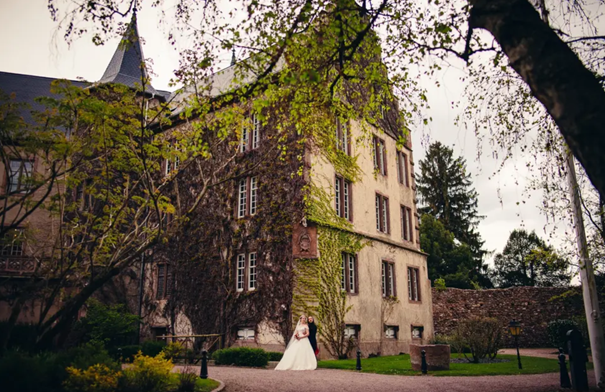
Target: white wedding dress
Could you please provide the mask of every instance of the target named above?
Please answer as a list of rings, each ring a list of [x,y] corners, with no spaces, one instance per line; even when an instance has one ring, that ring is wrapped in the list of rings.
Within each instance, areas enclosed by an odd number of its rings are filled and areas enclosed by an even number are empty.
[[[293,338],[286,349],[281,360],[274,370],[315,370],[317,367],[317,361],[312,347],[307,336],[299,340],[294,338]],[[306,333],[308,334],[308,329],[307,325],[298,325],[295,331],[300,336]]]

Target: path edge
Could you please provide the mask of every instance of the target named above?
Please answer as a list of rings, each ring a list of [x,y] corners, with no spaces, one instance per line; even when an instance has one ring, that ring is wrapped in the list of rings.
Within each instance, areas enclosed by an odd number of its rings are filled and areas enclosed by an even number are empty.
[[[212,379],[215,381],[219,382],[219,386],[210,392],[221,392],[225,387],[225,385],[223,381],[216,379]]]

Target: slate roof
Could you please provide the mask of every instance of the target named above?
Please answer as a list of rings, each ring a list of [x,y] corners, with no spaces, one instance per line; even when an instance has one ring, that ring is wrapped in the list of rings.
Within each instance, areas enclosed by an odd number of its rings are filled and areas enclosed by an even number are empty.
[[[133,17],[126,31],[103,75],[98,83],[115,83],[124,85],[133,88],[140,88],[143,79],[148,81],[148,74],[144,62],[144,57],[136,20],[136,13]],[[145,92],[162,97],[166,99],[169,93],[157,90],[148,82],[145,87]]]
[[[58,78],[43,77],[39,76],[19,74],[0,71],[0,90],[10,95],[14,93],[16,102],[23,102],[29,104],[30,108],[25,108],[21,110],[21,114],[24,120],[29,124],[35,124],[35,120],[31,114],[31,110],[38,111],[43,110],[45,106],[36,103],[34,99],[38,97],[43,96],[59,98],[58,94],[51,94],[50,91],[51,82]],[[84,82],[73,80],[69,80],[74,86],[85,87],[89,85]]]
[[[228,92],[249,84],[253,83],[265,69],[256,64],[247,64],[247,60],[242,60],[210,75],[199,83],[196,87],[191,86],[187,86],[181,90],[176,91],[171,95],[170,99],[174,107],[172,115],[178,114],[184,110],[187,104],[187,100],[198,90],[203,95],[210,98],[218,97]],[[282,56],[277,62],[272,73],[277,73],[284,69],[287,64]],[[259,70],[252,69],[251,66],[259,67]]]

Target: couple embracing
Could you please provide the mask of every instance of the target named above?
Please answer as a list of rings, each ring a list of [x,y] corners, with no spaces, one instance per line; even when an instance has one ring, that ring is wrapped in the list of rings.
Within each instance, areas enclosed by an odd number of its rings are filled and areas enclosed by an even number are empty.
[[[288,344],[281,360],[274,370],[315,370],[317,366],[317,361],[316,356],[318,353],[317,341],[316,339],[317,327],[312,316],[308,318],[303,314],[299,320],[293,335]]]

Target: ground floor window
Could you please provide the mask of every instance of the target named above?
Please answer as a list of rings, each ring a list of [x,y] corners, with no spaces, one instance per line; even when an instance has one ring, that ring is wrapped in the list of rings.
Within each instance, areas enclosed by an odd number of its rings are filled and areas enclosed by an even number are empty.
[[[398,333],[399,327],[397,326],[392,326],[386,325],[385,328],[385,338],[388,339],[397,339],[398,337]]]
[[[245,327],[239,327],[237,331],[237,339],[240,340],[254,340],[255,338],[255,331],[254,327],[250,327],[249,326]]]
[[[422,326],[412,326],[412,338],[415,339],[422,339],[424,327]]]
[[[345,339],[353,338],[358,339],[359,337],[360,325],[348,324],[346,326],[345,324],[344,335]]]
[[[166,327],[159,326],[157,327],[153,327],[151,328],[152,336],[153,340],[159,340],[163,341],[167,339],[162,336],[166,336],[168,333],[168,328]]]

